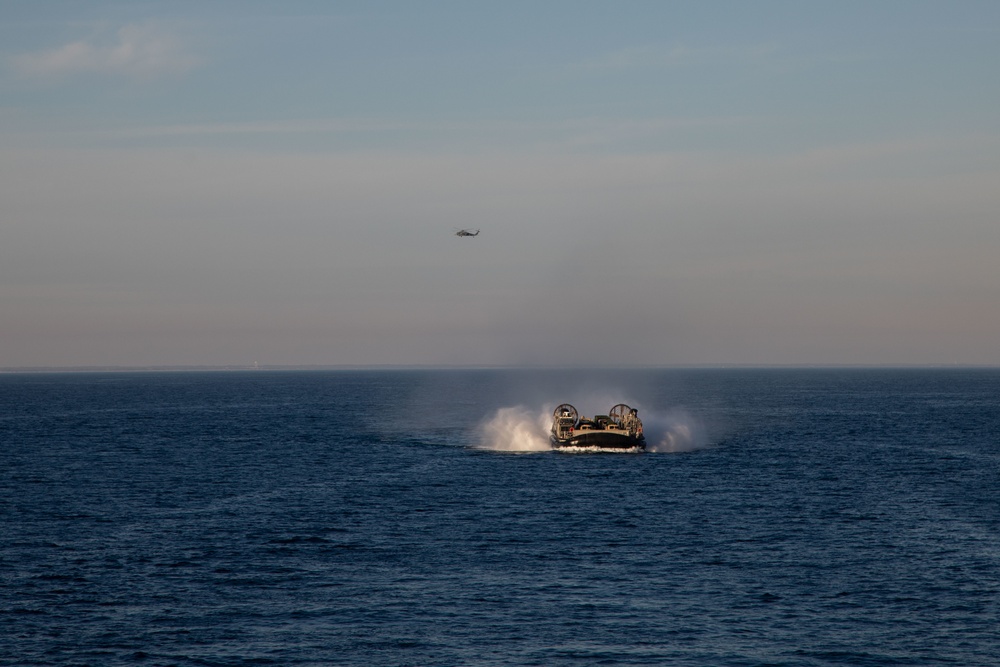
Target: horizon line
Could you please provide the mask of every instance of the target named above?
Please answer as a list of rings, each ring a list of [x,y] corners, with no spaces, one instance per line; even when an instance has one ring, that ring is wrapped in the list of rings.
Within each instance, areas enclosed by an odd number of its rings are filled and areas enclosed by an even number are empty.
[[[354,371],[427,370],[660,370],[683,369],[903,369],[1000,369],[1000,364],[964,363],[742,363],[727,363],[626,364],[616,365],[586,364],[274,364],[270,365],[238,364],[96,365],[40,366],[14,366],[0,367],[0,374],[109,372],[114,373],[145,372],[231,372],[262,371]]]

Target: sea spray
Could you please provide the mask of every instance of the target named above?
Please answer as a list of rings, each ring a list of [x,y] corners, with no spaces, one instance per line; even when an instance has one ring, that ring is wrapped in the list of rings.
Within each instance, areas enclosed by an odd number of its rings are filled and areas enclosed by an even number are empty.
[[[647,446],[647,451],[658,453],[675,453],[692,451],[706,447],[708,443],[704,428],[699,421],[681,409],[674,409],[664,414],[648,413],[642,416]]]
[[[542,451],[551,449],[548,436],[551,420],[551,409],[543,409],[540,413],[531,411],[523,406],[498,408],[494,416],[480,426],[482,448],[503,451]]]

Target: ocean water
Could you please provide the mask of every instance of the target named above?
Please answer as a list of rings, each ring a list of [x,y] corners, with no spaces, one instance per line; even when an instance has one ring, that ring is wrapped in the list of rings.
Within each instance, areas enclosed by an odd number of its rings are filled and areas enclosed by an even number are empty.
[[[679,370],[505,370],[0,374],[0,665],[1000,665],[1000,371],[967,369],[687,369]],[[588,416],[623,401],[639,409],[651,447],[647,453],[560,453],[547,450],[545,427],[552,407],[567,400]]]

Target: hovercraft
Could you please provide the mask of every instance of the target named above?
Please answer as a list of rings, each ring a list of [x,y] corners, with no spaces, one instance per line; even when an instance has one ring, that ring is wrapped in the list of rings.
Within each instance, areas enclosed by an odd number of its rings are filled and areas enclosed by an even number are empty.
[[[637,414],[637,410],[623,403],[613,406],[607,415],[596,415],[592,418],[581,417],[574,406],[564,402],[554,410],[550,438],[553,449],[562,450],[630,450],[641,451],[645,449],[645,440],[642,423]]]

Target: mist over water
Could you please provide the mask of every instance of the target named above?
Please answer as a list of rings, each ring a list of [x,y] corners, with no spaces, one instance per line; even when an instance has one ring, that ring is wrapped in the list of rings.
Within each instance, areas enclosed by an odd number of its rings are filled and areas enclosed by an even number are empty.
[[[500,408],[479,427],[479,446],[485,449],[516,452],[547,451],[551,449],[549,438],[554,405],[545,405],[534,409],[519,405]],[[708,446],[706,431],[699,421],[682,409],[674,409],[661,413],[646,411],[639,408],[646,438],[646,451],[656,453],[676,453],[692,451]],[[588,417],[593,414],[584,412]]]
[[[647,451],[659,453],[676,453],[692,451],[709,446],[706,430],[700,422],[685,411],[680,409],[674,409],[662,414],[653,412],[640,415],[642,419],[647,443]]]
[[[480,426],[480,447],[500,451],[543,451],[551,449],[548,437],[554,406],[550,409],[542,408],[540,412],[530,410],[524,406],[500,407],[494,415]]]

